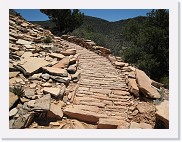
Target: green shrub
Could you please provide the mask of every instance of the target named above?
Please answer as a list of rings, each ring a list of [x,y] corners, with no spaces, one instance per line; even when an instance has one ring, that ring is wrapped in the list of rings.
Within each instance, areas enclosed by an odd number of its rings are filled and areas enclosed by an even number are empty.
[[[12,88],[10,88],[10,92],[12,92],[19,97],[22,97],[24,94],[24,88],[21,86],[15,86]]]
[[[169,77],[167,76],[165,76],[161,78],[160,81],[162,83],[163,83],[165,88],[169,88]]]
[[[52,43],[52,38],[50,36],[46,36],[44,39],[44,43]]]

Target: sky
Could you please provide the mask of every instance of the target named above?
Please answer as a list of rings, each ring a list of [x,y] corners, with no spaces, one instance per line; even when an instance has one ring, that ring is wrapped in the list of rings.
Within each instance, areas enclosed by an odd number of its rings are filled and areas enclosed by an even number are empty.
[[[151,11],[151,9],[80,9],[80,11],[84,13],[86,15],[99,18],[112,22],[135,17],[140,16],[146,16],[146,12],[147,13]],[[41,13],[39,9],[15,9],[15,11],[19,13],[28,21],[44,21],[49,19],[45,14]]]

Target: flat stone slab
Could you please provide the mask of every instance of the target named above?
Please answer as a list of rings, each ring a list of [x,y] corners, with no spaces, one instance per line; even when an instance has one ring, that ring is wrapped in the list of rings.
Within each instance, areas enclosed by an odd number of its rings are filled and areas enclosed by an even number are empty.
[[[100,118],[98,124],[97,128],[100,129],[115,129],[119,126],[126,123],[126,121],[122,120],[113,119],[109,118]]]
[[[16,41],[16,44],[25,45],[30,45],[32,42],[21,39],[18,39],[18,41]]]
[[[74,108],[74,106],[67,106],[63,111],[63,113],[67,115],[71,118],[73,118],[86,122],[95,123],[99,121],[99,115],[98,117],[97,113],[89,111],[82,110],[77,108]]]
[[[90,88],[90,91],[93,92],[97,93],[110,94],[111,92],[111,90],[106,89],[102,89]]]
[[[33,74],[37,72],[35,71],[38,71],[41,67],[46,66],[50,63],[41,58],[37,58],[29,57],[31,58],[27,58],[23,60],[22,61],[23,64],[19,64],[15,65],[15,67],[22,71],[25,75],[29,75],[28,76]]]
[[[51,53],[49,56],[54,58],[63,59],[65,56],[62,54],[55,53]]]
[[[51,67],[58,68],[67,68],[69,64],[70,60],[69,57],[64,57],[63,59],[58,62],[58,63]]]
[[[136,77],[138,85],[139,88],[144,95],[149,98],[160,98],[160,95],[158,91],[151,86],[152,81],[151,80],[145,73],[145,72],[142,71],[138,69],[136,69]]]
[[[62,53],[62,54],[66,56],[73,55],[77,54],[76,53],[76,49],[68,49],[60,52]]]
[[[32,52],[24,52],[24,53],[21,57],[25,58],[29,58],[33,56]]]
[[[114,61],[115,66],[124,67],[125,65],[125,63],[124,62],[120,62],[116,61],[115,63]]]
[[[45,93],[50,93],[52,96],[57,97],[59,96],[61,89],[59,88],[45,87],[43,89],[44,94]]]
[[[40,98],[35,100],[34,109],[34,110],[41,111],[46,111],[50,110],[51,97],[50,94],[46,94],[48,95],[44,95],[44,96]]]
[[[42,69],[47,72],[53,75],[62,76],[63,77],[67,77],[68,75],[68,74],[67,70],[59,68],[51,67],[43,67]]]

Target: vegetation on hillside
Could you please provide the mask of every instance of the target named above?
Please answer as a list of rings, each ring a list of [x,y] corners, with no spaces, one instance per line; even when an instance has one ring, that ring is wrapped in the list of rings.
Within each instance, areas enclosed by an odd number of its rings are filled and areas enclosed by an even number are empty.
[[[151,78],[165,84],[167,88],[169,84],[169,11],[162,9],[157,10],[153,10],[145,16],[141,16],[125,20],[115,21],[117,22],[111,22],[98,18],[88,16],[84,16],[83,24],[78,28],[74,28],[76,29],[67,33],[73,35],[83,38],[90,39],[97,43],[97,44],[105,47],[111,49],[112,53],[117,56],[121,56],[125,61],[134,65],[140,69],[145,71]],[[51,27],[51,21],[48,26]]]
[[[168,88],[169,82],[169,11],[162,9],[157,10],[153,10],[148,13],[146,17],[139,16],[139,17],[119,21],[115,22],[110,22],[97,18],[89,17],[85,17],[83,25],[73,31],[71,34],[79,37],[83,37],[94,41],[98,44],[105,47],[110,48],[113,54],[122,57],[125,61],[134,65],[140,69],[145,71],[151,78],[157,81],[164,83]]]
[[[72,9],[74,10],[68,9],[40,9],[40,11],[48,16],[50,20],[54,23],[54,30],[52,31],[57,31],[61,33],[62,34],[69,33],[67,32],[72,32],[74,29],[79,27],[83,22],[83,15],[84,17],[83,13],[82,13],[77,9]]]
[[[147,18],[144,22],[140,23],[136,22],[135,20],[131,20],[123,29],[123,36],[124,40],[130,42],[130,47],[129,47],[123,52],[123,56],[126,61],[135,65],[139,68],[143,70],[153,79],[161,82],[168,86],[169,76],[169,14],[167,10],[161,9],[159,10],[153,10],[147,14]]]

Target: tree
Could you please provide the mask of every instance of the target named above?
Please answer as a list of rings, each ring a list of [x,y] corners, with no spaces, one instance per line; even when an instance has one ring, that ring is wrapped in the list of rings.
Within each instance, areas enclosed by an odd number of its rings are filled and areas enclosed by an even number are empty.
[[[83,20],[84,14],[82,13],[77,9],[69,10],[71,9],[40,9],[40,11],[48,16],[51,21],[55,24],[54,31],[58,31],[62,34],[69,33],[67,32],[72,32],[72,31],[80,26],[83,22]]]
[[[147,19],[142,23],[138,22],[135,20],[130,21],[123,29],[123,36],[126,41],[131,42],[132,42],[131,46],[125,50],[124,55],[124,59],[129,62],[134,64],[139,68],[143,70],[153,79],[158,81],[163,80],[168,80],[169,72],[169,13],[167,10],[163,9],[159,9],[157,10],[153,10],[147,14]],[[165,83],[168,87],[168,82],[162,82]]]

